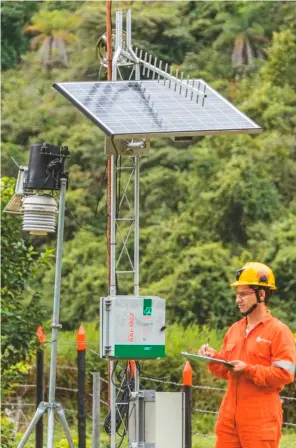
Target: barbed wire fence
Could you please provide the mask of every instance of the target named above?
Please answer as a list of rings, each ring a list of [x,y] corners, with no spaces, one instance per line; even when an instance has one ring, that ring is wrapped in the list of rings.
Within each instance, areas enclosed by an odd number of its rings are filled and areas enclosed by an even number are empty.
[[[16,392],[11,398],[1,402],[1,410],[13,424],[15,435],[25,429],[34,413],[36,408],[36,403],[34,399],[36,384],[22,384],[18,385]],[[69,401],[73,406],[73,393],[75,398],[79,388],[73,387],[56,386],[57,395],[61,394],[61,403],[66,401],[65,412],[73,419],[72,428],[75,424],[75,420],[77,413],[77,408],[68,406]],[[170,386],[174,389],[182,390],[184,384],[162,378],[160,379],[153,377],[141,375],[141,387],[145,389],[145,382],[153,383],[156,385],[155,390],[165,386]],[[101,375],[100,380],[101,384],[100,393],[101,416],[105,417],[108,412],[108,402],[106,398],[108,380]],[[221,394],[221,399],[227,388],[193,384],[191,389],[209,392],[216,392]],[[195,405],[192,409],[192,413],[198,421],[198,415],[208,415],[217,417],[218,409],[205,409],[195,406],[199,403],[195,403]],[[207,433],[195,431],[191,434],[194,436],[203,437],[207,439],[215,439],[214,430],[214,426],[211,433]],[[282,403],[288,403],[296,407],[296,397],[289,396],[282,394],[280,396]],[[78,368],[74,366],[63,365],[58,362],[57,369],[63,373],[63,370],[77,372]],[[86,395],[87,409],[92,409],[93,393],[88,389]],[[98,349],[98,343],[87,342],[88,347],[88,351],[99,357],[98,350],[93,350],[88,346],[93,346]],[[284,421],[283,427],[290,428],[296,431],[296,422]],[[76,344],[61,341],[60,346],[75,348]],[[89,420],[94,419],[91,410],[88,414]],[[104,422],[101,418],[100,424],[102,431],[104,426]],[[37,366],[31,365],[32,371]],[[88,371],[89,376],[95,372]],[[58,379],[63,374],[59,373]],[[45,391],[49,388],[46,384]],[[292,443],[291,448],[296,447]],[[34,378],[34,374],[29,377]]]

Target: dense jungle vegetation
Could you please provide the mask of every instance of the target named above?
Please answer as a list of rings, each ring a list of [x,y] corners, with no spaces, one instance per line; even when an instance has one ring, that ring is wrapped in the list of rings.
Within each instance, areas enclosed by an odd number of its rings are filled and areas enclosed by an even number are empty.
[[[167,299],[170,344],[168,359],[148,368],[152,376],[165,376],[172,366],[171,380],[180,380],[178,349],[186,338],[197,349],[198,334],[210,331],[218,346],[225,328],[239,317],[229,285],[235,273],[246,261],[259,260],[271,266],[275,273],[278,288],[270,303],[271,312],[286,323],[296,333],[296,193],[296,4],[281,1],[269,2],[163,2],[113,2],[113,19],[117,8],[132,8],[133,44],[194,78],[203,78],[264,129],[257,135],[208,136],[188,145],[174,145],[170,139],[152,139],[150,155],[141,162],[140,275],[141,293],[158,295]],[[107,78],[96,55],[96,43],[105,30],[105,2],[22,2],[3,2],[2,10],[2,210],[13,193],[17,169],[11,157],[19,164],[27,164],[30,144],[46,141],[60,145],[68,145],[71,152],[69,163],[70,182],[67,198],[61,303],[61,321],[65,330],[72,331],[82,322],[98,323],[99,297],[107,294],[106,246],[106,162],[103,133],[51,87],[56,81],[90,81]],[[14,216],[2,215],[2,338],[4,389],[10,395],[12,387],[27,376],[34,347],[36,325],[42,323],[49,328],[53,294],[55,237],[37,240],[21,233],[21,220]],[[119,290],[126,293],[130,285],[119,280]],[[60,380],[70,381],[70,372]],[[204,381],[198,372],[199,381]]]

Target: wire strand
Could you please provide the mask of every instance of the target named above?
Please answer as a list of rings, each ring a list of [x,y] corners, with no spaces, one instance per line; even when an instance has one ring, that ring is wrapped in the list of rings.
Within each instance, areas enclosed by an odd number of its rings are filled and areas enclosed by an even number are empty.
[[[105,182],[107,170],[107,164],[106,162],[104,173],[101,182],[98,195],[97,197],[97,201],[95,210],[93,218],[91,223],[90,226],[86,227],[85,227],[80,224],[71,210],[66,204],[65,207],[69,213],[70,213],[73,218],[74,222],[78,225],[77,226],[84,230],[88,231],[92,231],[94,226],[95,221],[97,216],[98,207],[101,199],[101,193],[103,185],[104,181]]]

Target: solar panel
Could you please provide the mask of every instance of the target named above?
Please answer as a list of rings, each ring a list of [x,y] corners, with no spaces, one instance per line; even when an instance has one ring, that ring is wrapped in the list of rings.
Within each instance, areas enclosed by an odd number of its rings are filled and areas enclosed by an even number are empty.
[[[120,138],[131,138],[148,136],[194,136],[212,134],[239,133],[259,133],[262,128],[246,116],[202,80],[197,80],[200,84],[200,94],[191,95],[191,90],[186,88],[186,83],[181,87],[167,81],[142,80],[144,81],[89,82],[74,82],[56,83],[52,86],[64,96],[109,136]],[[206,96],[203,106],[202,93],[206,85]]]

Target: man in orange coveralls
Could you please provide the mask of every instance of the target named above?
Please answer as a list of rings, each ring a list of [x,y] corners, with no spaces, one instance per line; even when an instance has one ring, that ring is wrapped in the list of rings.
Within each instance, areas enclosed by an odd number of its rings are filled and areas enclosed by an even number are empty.
[[[231,362],[235,367],[230,368],[218,363],[208,363],[209,368],[215,376],[228,380],[228,387],[220,408],[216,428],[216,448],[278,448],[281,435],[282,415],[282,408],[279,393],[285,385],[293,381],[295,369],[295,344],[293,336],[288,327],[270,314],[266,307],[269,298],[276,287],[273,273],[269,267],[261,263],[251,262],[236,272],[236,281],[229,286],[236,288],[236,301],[241,313],[244,317],[230,327],[225,336],[221,351],[217,352],[207,344],[202,346],[199,351],[200,355],[226,360]]]

